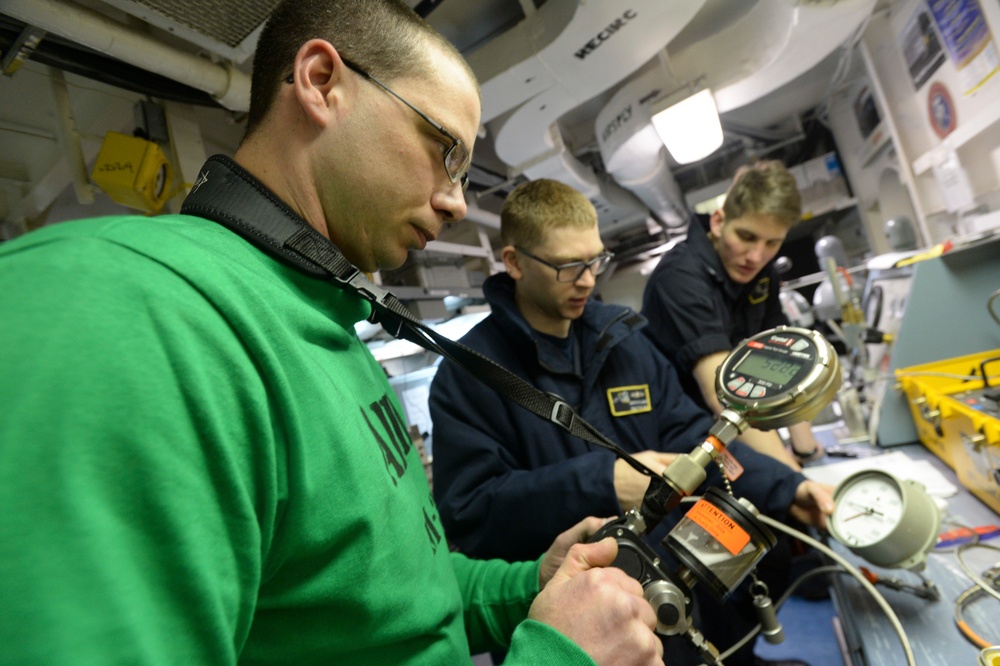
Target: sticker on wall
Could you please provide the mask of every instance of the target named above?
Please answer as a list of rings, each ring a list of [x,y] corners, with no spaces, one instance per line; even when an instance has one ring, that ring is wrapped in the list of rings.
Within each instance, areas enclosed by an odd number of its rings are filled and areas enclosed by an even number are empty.
[[[931,124],[936,134],[942,139],[952,132],[957,125],[957,117],[953,101],[946,87],[940,82],[934,82],[930,87],[928,93],[928,113]]]

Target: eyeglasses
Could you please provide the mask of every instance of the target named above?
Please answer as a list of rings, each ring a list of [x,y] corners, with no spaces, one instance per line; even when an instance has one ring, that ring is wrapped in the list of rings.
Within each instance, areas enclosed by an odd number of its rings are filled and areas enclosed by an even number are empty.
[[[601,274],[605,271],[614,255],[611,251],[605,251],[588,261],[579,261],[556,265],[529,252],[518,246],[514,246],[516,250],[526,256],[555,270],[557,282],[570,283],[578,281],[589,268],[595,277]]]
[[[452,184],[460,182],[463,192],[467,190],[469,183],[468,172],[471,162],[471,154],[462,140],[454,136],[439,123],[433,120],[429,116],[358,65],[341,56],[342,62],[350,69],[364,78],[372,82],[397,99],[409,108],[452,143],[443,151],[443,161],[449,180]],[[294,83],[294,75],[289,75],[286,83]]]

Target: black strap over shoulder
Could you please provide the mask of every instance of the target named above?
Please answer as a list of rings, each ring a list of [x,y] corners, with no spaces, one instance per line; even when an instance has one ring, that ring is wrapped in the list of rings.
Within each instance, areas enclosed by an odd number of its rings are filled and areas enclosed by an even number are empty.
[[[661,483],[662,478],[637,460],[583,419],[566,403],[559,398],[541,391],[489,358],[466,346],[443,336],[417,319],[395,295],[370,281],[365,274],[348,261],[335,245],[294,212],[248,172],[227,156],[215,155],[206,162],[181,209],[181,213],[202,217],[221,224],[309,276],[330,281],[357,294],[372,304],[370,321],[379,323],[393,336],[407,340],[451,360],[511,401],[587,441],[612,451],[638,471]]]

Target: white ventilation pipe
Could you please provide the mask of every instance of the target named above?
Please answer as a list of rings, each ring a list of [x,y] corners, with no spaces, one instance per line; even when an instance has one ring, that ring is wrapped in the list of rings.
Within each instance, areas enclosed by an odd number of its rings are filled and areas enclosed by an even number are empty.
[[[595,120],[595,133],[605,169],[620,185],[633,193],[663,222],[671,227],[683,226],[687,221],[686,211],[676,202],[683,200],[679,187],[669,168],[665,147],[651,123],[651,104],[678,86],[665,81],[663,69],[656,67],[635,78],[619,89],[598,114]]]
[[[691,20],[708,0],[635,0],[627,4],[578,0],[550,0],[523,21],[467,58],[481,83],[484,122],[493,121],[496,154],[516,172],[533,179],[545,177],[567,183],[589,197],[598,209],[603,230],[607,223],[622,229],[636,222],[644,223],[649,213],[643,203],[608,180],[599,180],[591,167],[577,159],[564,145],[557,122],[561,116],[623,80],[656,55]]]
[[[870,13],[876,0],[842,0],[820,3],[803,3],[796,0],[759,0],[735,15],[725,27],[710,32],[699,12],[707,3],[703,0],[639,0],[627,4],[578,0],[550,0],[520,24],[467,58],[483,85],[483,122],[492,122],[497,155],[516,172],[535,178],[545,175],[570,184],[594,198],[596,189],[605,189],[587,165],[580,163],[563,145],[557,122],[562,116],[629,77],[666,48],[669,53],[670,72],[661,71],[661,87],[669,87],[669,79],[683,83],[703,78],[715,93],[720,113],[747,105],[801,76],[842,44]],[[678,187],[670,172],[661,143],[646,132],[638,119],[609,151],[601,145],[605,164],[615,181],[632,192],[667,224],[677,223],[680,214]],[[622,111],[622,104],[611,103],[601,112],[607,116],[597,123],[598,135]],[[694,33],[673,52],[668,45],[689,23]]]
[[[61,70],[50,68],[51,80],[51,87],[57,111],[59,140],[70,168],[71,177],[77,201],[81,204],[92,204],[95,200],[94,190],[89,180],[89,175],[81,140],[73,113],[66,81]]]
[[[244,112],[249,109],[250,77],[237,69],[230,63],[216,64],[205,58],[174,48],[83,7],[56,0],[0,0],[0,12],[21,21],[130,64],[208,93],[224,107],[233,111]]]
[[[720,112],[735,109],[757,100],[801,76],[846,41],[870,13],[875,0],[845,0],[821,6],[795,4],[789,0],[762,0],[721,30],[698,40],[675,53],[668,48],[659,61],[621,87],[596,116],[595,132],[606,169],[618,183],[631,191],[669,225],[683,223],[673,202],[680,200],[679,189],[667,163],[664,147],[651,126],[651,105],[685,83],[703,77],[714,92]]]
[[[790,15],[790,29],[782,42],[780,53],[769,61],[758,61],[755,70],[724,86],[714,85],[716,102],[720,114],[739,108],[773,93],[781,87],[806,73],[846,42],[871,15],[877,0],[839,0],[833,3],[796,3]],[[685,51],[684,56],[690,57],[692,66],[699,61],[699,53]],[[743,36],[761,34],[757,26],[743,31]],[[733,44],[732,40],[718,39],[715,45]],[[712,51],[709,47],[700,55],[709,55]],[[761,23],[772,19],[764,18]]]
[[[500,216],[496,213],[482,209],[474,201],[467,201],[467,213],[465,219],[478,225],[492,229],[500,230]]]
[[[525,171],[554,147],[549,129],[561,116],[625,79],[656,55],[695,15],[706,0],[635,0],[627,4],[578,0],[549,0],[537,13],[523,21],[511,31],[469,56],[469,61],[481,82],[484,103],[483,118],[488,121],[505,108],[513,108],[505,100],[525,101],[498,124],[494,132],[497,156],[518,171]],[[498,63],[506,63],[504,70],[495,74]]]

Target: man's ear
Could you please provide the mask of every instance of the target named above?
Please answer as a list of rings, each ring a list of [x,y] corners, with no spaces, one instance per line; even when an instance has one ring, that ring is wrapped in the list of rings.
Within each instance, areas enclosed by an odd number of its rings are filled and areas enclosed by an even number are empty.
[[[523,274],[520,268],[519,261],[515,247],[512,245],[506,245],[501,251],[501,258],[508,274],[515,280],[520,280]]]
[[[713,238],[720,238],[722,233],[722,227],[724,226],[725,220],[724,214],[721,209],[718,209],[710,215],[710,232]]]
[[[324,128],[342,108],[346,98],[344,88],[347,78],[345,74],[347,68],[336,49],[327,41],[320,39],[311,39],[301,46],[296,56],[294,67],[294,94],[307,117]]]

